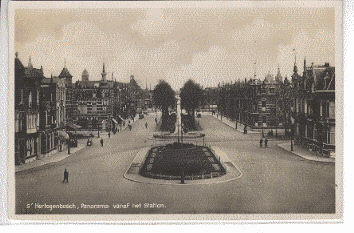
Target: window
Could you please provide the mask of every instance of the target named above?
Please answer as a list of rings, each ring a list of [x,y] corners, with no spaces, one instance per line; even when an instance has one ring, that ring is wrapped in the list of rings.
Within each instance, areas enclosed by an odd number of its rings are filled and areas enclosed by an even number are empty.
[[[335,144],[335,128],[334,126],[330,126],[329,134],[329,138],[328,136],[329,140],[328,143],[331,144]]]
[[[332,101],[330,102],[329,103],[329,118],[334,119],[335,117],[335,103],[336,102]]]
[[[24,92],[23,94],[23,89],[21,89],[20,92],[20,104],[23,104],[23,96]]]
[[[37,102],[36,100],[37,104],[38,106],[39,104],[40,95],[39,97],[40,94],[38,89],[36,93],[37,93]]]
[[[30,90],[29,92],[28,103],[29,107],[33,106],[32,105],[32,94]]]
[[[16,113],[15,116],[15,132],[19,132],[19,127],[20,129],[19,124],[20,126],[19,117],[19,113]]]
[[[266,101],[262,101],[262,107],[266,107]]]

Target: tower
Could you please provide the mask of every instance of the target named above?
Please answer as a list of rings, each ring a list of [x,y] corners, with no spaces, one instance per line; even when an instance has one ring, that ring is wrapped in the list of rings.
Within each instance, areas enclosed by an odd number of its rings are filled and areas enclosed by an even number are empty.
[[[107,73],[105,71],[105,65],[103,62],[103,70],[101,74],[102,76],[102,81],[106,81],[106,77]]]
[[[31,60],[31,56],[29,56],[28,68],[33,68],[33,66]]]
[[[278,64],[276,79],[275,77],[275,81],[278,82],[282,82],[283,81],[282,78],[280,71],[280,68]]]
[[[82,81],[89,81],[89,74],[87,70],[85,68],[84,71],[82,73]]]

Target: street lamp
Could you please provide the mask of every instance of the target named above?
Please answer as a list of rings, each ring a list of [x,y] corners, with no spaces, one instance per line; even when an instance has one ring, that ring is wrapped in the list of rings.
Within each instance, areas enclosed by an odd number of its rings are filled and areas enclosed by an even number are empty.
[[[293,139],[294,135],[294,131],[295,121],[293,117],[291,117],[291,136],[290,134],[291,140],[291,151],[294,151],[294,141],[293,143],[294,137]]]

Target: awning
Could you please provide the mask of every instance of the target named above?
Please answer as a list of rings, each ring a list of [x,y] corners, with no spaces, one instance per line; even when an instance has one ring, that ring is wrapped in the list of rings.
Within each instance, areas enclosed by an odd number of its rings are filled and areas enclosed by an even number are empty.
[[[118,123],[113,117],[112,120],[115,124],[119,124]]]
[[[65,131],[61,130],[58,130],[58,136],[59,138],[67,140],[71,138],[69,136]]]
[[[68,122],[66,126],[75,130],[82,128],[82,127],[71,122]]]

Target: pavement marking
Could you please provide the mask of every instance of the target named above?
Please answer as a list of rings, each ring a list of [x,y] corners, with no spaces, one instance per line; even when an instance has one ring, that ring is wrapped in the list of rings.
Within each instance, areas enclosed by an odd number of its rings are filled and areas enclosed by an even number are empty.
[[[225,175],[219,177],[213,178],[193,180],[185,180],[186,184],[181,184],[179,180],[172,180],[156,179],[144,177],[139,174],[140,167],[144,162],[150,147],[146,147],[138,151],[138,152],[131,163],[126,171],[123,176],[126,179],[134,182],[147,184],[168,185],[206,185],[224,183],[239,179],[243,176],[242,170],[231,160],[229,158],[219,147],[213,146],[209,149],[211,149],[217,158],[220,158],[222,164],[225,168],[227,172]],[[232,166],[229,165],[232,164]]]

